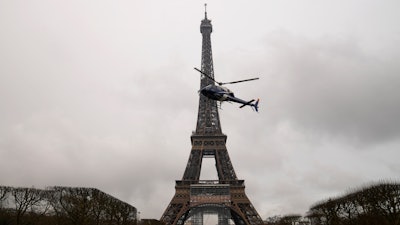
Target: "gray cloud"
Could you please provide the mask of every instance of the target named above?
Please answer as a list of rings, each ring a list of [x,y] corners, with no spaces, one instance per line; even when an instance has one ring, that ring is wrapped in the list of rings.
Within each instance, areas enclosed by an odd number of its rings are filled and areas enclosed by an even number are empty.
[[[400,92],[397,87],[400,83],[398,75],[400,69],[394,59],[398,57],[397,54],[381,56],[372,54],[364,49],[355,39],[327,37],[312,39],[293,35],[286,32],[271,32],[262,45],[262,50],[246,53],[244,59],[249,64],[243,63],[252,71],[262,74],[260,82],[265,87],[261,95],[265,100],[268,114],[278,121],[288,121],[299,129],[318,134],[343,138],[358,144],[373,144],[398,139],[399,130],[399,120],[395,119],[400,111]],[[246,59],[247,54],[253,54],[258,53],[258,60],[253,56],[250,60]],[[237,68],[242,72],[244,69]],[[252,91],[251,95],[257,94]]]
[[[198,27],[203,16],[203,3],[189,3],[178,1],[142,3],[125,1],[116,3],[79,1],[64,3],[55,1],[29,2],[0,2],[0,181],[1,185],[30,186],[62,185],[96,187],[136,206],[144,217],[159,218],[174,193],[174,181],[181,178],[189,156],[191,131],[195,129],[197,117],[199,78],[193,67],[200,65],[201,37]],[[234,167],[240,179],[245,179],[247,193],[262,217],[294,212],[304,213],[311,204],[324,198],[341,193],[348,188],[378,179],[399,179],[400,169],[397,162],[399,144],[399,67],[397,61],[399,54],[397,16],[397,1],[381,3],[367,1],[359,8],[359,1],[318,4],[314,0],[304,3],[270,3],[260,2],[244,5],[237,3],[210,3],[209,14],[214,26],[212,38],[216,79],[224,81],[260,76],[260,81],[229,86],[237,96],[246,99],[261,97],[260,113],[254,113],[249,108],[239,109],[236,104],[223,104],[220,114],[223,131],[229,136],[227,146]],[[204,176],[214,176],[211,162]]]
[[[279,56],[274,61],[278,69],[274,71],[281,85],[274,93],[283,93],[277,101],[287,111],[282,111],[281,115],[288,118],[303,127],[314,129],[318,132],[329,132],[335,135],[341,135],[352,138],[361,143],[385,141],[397,137],[399,133],[399,120],[393,120],[400,112],[399,96],[400,92],[398,88],[400,81],[398,75],[400,68],[392,61],[384,61],[379,58],[363,53],[356,43],[346,40],[336,40],[332,41],[324,39],[311,42],[301,40],[297,41],[289,37],[288,43],[273,42],[279,44]]]

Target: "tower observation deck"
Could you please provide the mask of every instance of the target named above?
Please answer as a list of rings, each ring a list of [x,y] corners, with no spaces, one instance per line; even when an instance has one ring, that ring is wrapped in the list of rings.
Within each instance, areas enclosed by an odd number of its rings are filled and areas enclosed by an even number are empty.
[[[217,102],[200,94],[199,100],[198,115],[196,129],[191,136],[192,149],[191,149],[187,165],[181,180],[176,180],[175,189],[175,194],[162,216],[160,220],[167,225],[181,225],[190,220],[193,225],[203,225],[203,215],[209,213],[218,214],[218,225],[227,225],[231,220],[237,225],[259,225],[264,223],[245,193],[245,189],[244,180],[239,180],[236,175],[226,147],[227,136],[222,131],[218,111],[218,107]],[[202,37],[201,70],[212,77],[214,77],[214,73],[211,42],[211,34],[213,30],[211,22],[207,17],[207,11],[205,11],[205,16],[200,25],[200,30]],[[206,157],[215,159],[216,171],[218,175],[218,180],[200,180],[200,176],[202,160]],[[200,82],[200,89],[214,82],[208,78],[201,75]]]

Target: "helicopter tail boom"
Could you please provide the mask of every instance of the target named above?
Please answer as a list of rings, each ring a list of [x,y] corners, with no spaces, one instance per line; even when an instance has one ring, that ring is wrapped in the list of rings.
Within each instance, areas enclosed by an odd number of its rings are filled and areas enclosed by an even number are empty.
[[[258,107],[259,99],[257,99],[257,101],[253,104],[252,102],[256,101],[253,99],[249,101],[240,106],[239,108],[242,108],[248,105],[248,106],[252,106],[250,107],[254,108],[255,111],[258,112]]]
[[[253,99],[249,101],[240,106],[239,108],[242,108],[246,106],[246,105],[250,105],[250,106],[253,104],[250,104],[256,100]]]

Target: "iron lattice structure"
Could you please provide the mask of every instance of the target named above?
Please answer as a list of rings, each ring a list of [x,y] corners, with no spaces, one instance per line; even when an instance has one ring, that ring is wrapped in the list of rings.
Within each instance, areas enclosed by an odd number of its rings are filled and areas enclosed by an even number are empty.
[[[237,225],[258,225],[263,223],[261,218],[246,195],[244,181],[238,179],[231,162],[226,146],[227,136],[222,133],[218,110],[217,102],[200,94],[199,101],[198,116],[196,129],[191,136],[191,141],[192,147],[187,165],[182,179],[176,181],[175,190],[175,194],[160,220],[167,225],[183,225],[188,218],[192,218],[192,224],[197,225],[202,225],[203,221],[202,214],[212,212],[218,214],[218,225],[228,224],[229,218]],[[200,30],[202,37],[202,47],[201,70],[213,77],[214,75],[211,41],[212,24],[205,11],[205,18],[201,21]],[[213,157],[215,160],[218,180],[214,181],[204,181],[200,180],[200,176],[202,161],[206,157]],[[200,89],[213,83],[208,77],[201,76]]]

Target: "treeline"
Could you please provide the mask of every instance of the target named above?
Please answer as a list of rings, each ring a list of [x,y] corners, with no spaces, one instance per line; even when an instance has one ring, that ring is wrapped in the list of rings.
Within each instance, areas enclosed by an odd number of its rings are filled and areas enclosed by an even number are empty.
[[[400,184],[393,182],[384,182],[382,183],[374,184],[357,189],[354,190],[342,196],[325,200],[317,203],[312,206],[304,217],[297,215],[291,215],[279,217],[271,217],[267,219],[266,224],[271,225],[290,225],[299,224],[322,225],[353,225],[357,224],[368,225],[400,225]]]
[[[309,225],[310,223],[308,219],[302,217],[304,216],[297,214],[288,214],[290,215],[279,216],[275,216],[267,218],[267,219],[265,222],[266,225],[301,225],[299,224]]]
[[[0,186],[0,225],[45,225],[43,224],[65,225],[137,225],[137,209],[134,207],[94,188],[70,187],[49,187],[45,189],[27,188],[17,188],[4,186]]]
[[[346,225],[351,224],[380,225],[400,225],[400,184],[388,182],[365,187],[340,197],[329,199],[316,204],[310,208],[307,217],[315,224],[324,224],[329,225],[342,224]]]

